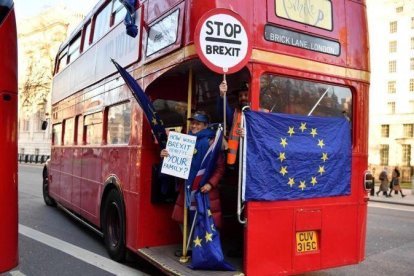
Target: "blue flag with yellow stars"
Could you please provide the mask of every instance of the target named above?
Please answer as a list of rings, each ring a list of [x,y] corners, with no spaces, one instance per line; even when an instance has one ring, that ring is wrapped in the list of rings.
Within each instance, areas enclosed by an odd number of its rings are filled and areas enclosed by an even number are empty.
[[[210,209],[209,197],[208,193],[202,193],[198,191],[195,194],[196,208],[197,212],[196,217],[196,222],[193,235],[192,236],[192,259],[190,269],[211,270],[234,271],[235,270],[233,266],[224,260],[224,257],[221,246],[219,232],[215,228],[213,218]]]
[[[165,128],[163,122],[160,118],[150,100],[148,97],[132,76],[121,66],[113,59],[111,59],[121,76],[124,80],[126,84],[130,89],[134,97],[137,101],[141,107],[150,124],[153,133],[158,143],[163,150],[166,147],[167,137]]]
[[[248,201],[259,200],[269,201],[276,200],[290,200],[350,195],[351,167],[351,134],[350,123],[346,118],[320,117],[247,111],[244,113],[246,134],[244,141],[244,154],[243,159],[245,164],[243,185],[244,189],[244,200]]]

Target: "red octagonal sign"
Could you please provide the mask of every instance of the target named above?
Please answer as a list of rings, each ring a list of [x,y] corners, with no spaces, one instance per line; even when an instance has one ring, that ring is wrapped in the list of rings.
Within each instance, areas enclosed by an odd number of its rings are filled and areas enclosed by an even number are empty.
[[[247,30],[245,21],[237,14],[230,10],[218,8],[211,10],[204,14],[198,22],[195,31],[195,44],[197,53],[204,64],[211,70],[221,74],[230,74],[239,71],[242,67],[246,65],[251,55],[252,48]]]

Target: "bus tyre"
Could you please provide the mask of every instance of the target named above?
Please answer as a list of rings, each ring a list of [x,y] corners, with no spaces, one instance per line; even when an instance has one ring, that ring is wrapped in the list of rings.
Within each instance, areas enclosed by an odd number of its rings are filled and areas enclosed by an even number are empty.
[[[56,203],[54,199],[50,197],[49,192],[49,186],[48,175],[46,165],[43,170],[43,183],[42,187],[43,197],[45,204],[49,206],[56,206]]]
[[[105,245],[109,255],[114,260],[119,262],[124,260],[126,254],[125,231],[125,213],[123,203],[121,200],[120,194],[116,189],[111,190],[106,198],[102,215],[102,223],[104,238]]]

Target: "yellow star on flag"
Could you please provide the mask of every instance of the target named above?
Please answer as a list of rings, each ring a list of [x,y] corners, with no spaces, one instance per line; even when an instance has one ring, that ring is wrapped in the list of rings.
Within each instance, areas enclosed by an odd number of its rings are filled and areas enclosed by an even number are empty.
[[[327,159],[328,161],[328,153],[322,153],[322,155],[321,159],[325,162]]]
[[[303,132],[305,132],[303,131],[307,129],[306,124],[307,123],[301,123],[301,126],[298,128]]]
[[[201,239],[197,236],[195,240],[192,241],[194,241],[194,245],[195,247],[200,246],[201,248],[201,245],[202,239]]]
[[[212,216],[211,210],[209,209],[206,211],[208,212],[208,216]]]
[[[318,141],[318,146],[322,148],[324,147],[322,146],[326,146],[325,145],[323,141],[323,139],[318,139],[319,143]]]
[[[282,162],[286,159],[285,154],[286,153],[283,152],[279,153],[279,155],[278,159]]]
[[[281,138],[281,143],[280,143],[285,149],[285,147],[288,143],[287,144],[286,138]]]
[[[310,135],[311,134],[314,138],[317,134],[317,129],[316,128],[312,128]]]
[[[325,174],[325,171],[324,166],[319,166],[319,168],[318,172],[322,175],[324,172]]]
[[[302,191],[306,188],[305,181],[300,181],[300,185],[298,187],[302,189]]]
[[[206,233],[205,238],[206,242],[212,241],[212,238],[213,234],[212,233],[208,233],[206,230]]]
[[[291,136],[295,133],[294,131],[294,127],[289,127],[289,129],[287,133]]]
[[[287,168],[287,166],[282,167],[284,166],[282,166],[280,170],[280,172],[283,176],[288,173]]]
[[[157,125],[157,121],[154,117],[152,120],[152,123],[155,125]]]
[[[316,177],[310,177],[312,178],[311,183],[312,185],[313,183],[313,187],[317,182]]]
[[[289,178],[288,185],[290,185],[291,188],[295,183],[294,178]]]

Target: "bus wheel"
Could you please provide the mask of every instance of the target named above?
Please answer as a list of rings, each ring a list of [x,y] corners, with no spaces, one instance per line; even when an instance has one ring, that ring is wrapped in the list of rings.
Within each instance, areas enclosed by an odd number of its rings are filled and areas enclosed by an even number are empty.
[[[106,198],[102,215],[102,224],[104,236],[105,245],[109,255],[113,260],[118,261],[124,261],[126,253],[125,236],[125,213],[123,205],[118,191],[114,189],[115,190],[111,190]]]
[[[51,206],[56,206],[56,203],[54,199],[50,197],[49,192],[49,184],[47,170],[46,165],[43,170],[43,183],[42,187],[43,193],[43,198],[46,205]]]

